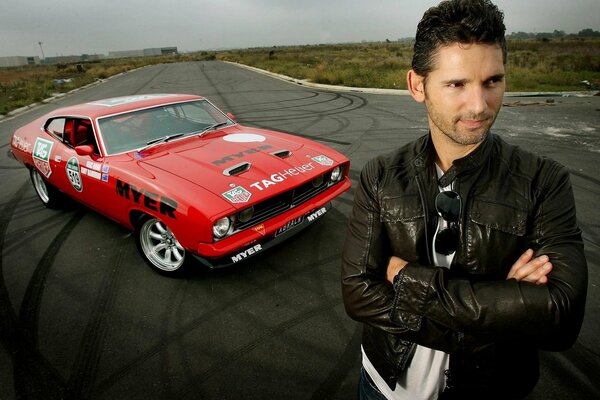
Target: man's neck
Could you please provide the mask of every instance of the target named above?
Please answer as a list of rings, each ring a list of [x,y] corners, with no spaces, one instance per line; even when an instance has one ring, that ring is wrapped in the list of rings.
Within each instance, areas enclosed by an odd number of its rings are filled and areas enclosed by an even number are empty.
[[[453,141],[445,135],[441,133],[436,134],[432,132],[431,137],[436,153],[436,164],[441,168],[444,173],[453,165],[454,161],[464,157],[471,153],[480,146],[482,142],[474,144],[466,145],[460,144]]]

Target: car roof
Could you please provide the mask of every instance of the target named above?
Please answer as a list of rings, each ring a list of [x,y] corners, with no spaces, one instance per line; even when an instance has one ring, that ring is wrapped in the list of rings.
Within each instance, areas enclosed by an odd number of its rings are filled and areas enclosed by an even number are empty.
[[[187,101],[200,100],[205,98],[196,95],[182,94],[142,94],[138,95],[124,96],[98,100],[62,108],[56,110],[51,114],[55,115],[89,117],[93,119],[108,115],[112,115],[135,110]]]

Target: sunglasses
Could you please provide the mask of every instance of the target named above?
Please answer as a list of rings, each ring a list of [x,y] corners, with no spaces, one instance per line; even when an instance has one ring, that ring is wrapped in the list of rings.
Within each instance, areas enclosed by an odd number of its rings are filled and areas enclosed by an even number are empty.
[[[448,226],[437,233],[435,243],[435,251],[444,255],[449,255],[456,251],[458,247],[459,235],[459,227],[458,223],[462,206],[462,202],[459,194],[453,191],[442,191],[435,197],[435,205],[437,212],[448,224]]]

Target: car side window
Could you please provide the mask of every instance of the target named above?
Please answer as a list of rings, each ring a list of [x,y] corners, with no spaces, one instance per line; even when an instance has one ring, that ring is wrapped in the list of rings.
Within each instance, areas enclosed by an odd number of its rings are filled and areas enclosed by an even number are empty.
[[[65,124],[66,119],[64,118],[55,118],[48,122],[45,128],[46,132],[47,132],[55,137],[60,140],[63,141],[64,136]]]
[[[85,145],[92,145],[94,149],[94,154],[99,155],[99,149],[94,134],[91,121],[86,119],[65,119],[64,142],[73,147]]]

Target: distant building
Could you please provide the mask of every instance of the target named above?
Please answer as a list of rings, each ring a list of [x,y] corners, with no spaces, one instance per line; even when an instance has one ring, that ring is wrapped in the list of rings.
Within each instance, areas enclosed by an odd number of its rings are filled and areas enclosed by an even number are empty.
[[[124,51],[109,51],[108,56],[108,58],[118,58],[137,57],[143,57],[144,55],[144,51],[142,50],[128,50]]]
[[[40,64],[40,60],[38,56],[10,56],[8,57],[0,57],[0,67],[11,67],[31,65],[36,65]]]
[[[97,54],[83,54],[81,55],[60,56],[54,57],[46,57],[43,61],[44,64],[64,64],[75,63],[85,61],[93,61],[102,59],[105,56]]]
[[[116,58],[139,57],[155,56],[166,55],[171,55],[178,54],[178,49],[174,46],[172,47],[148,48],[141,50],[112,51],[109,51],[108,58]]]

